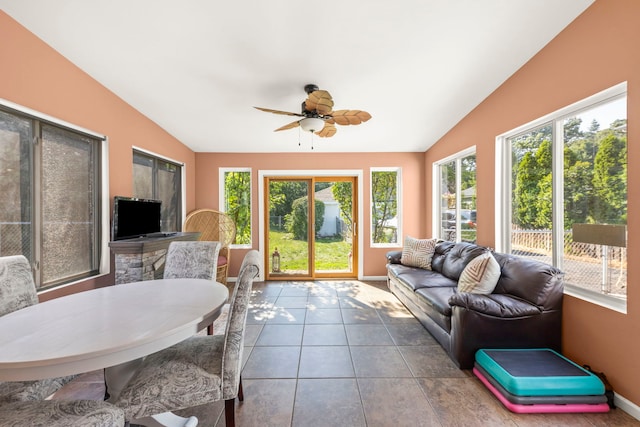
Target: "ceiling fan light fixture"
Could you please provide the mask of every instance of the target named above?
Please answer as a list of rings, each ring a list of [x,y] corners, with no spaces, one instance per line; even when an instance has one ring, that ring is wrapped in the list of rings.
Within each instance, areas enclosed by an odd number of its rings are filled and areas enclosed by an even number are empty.
[[[319,131],[323,129],[325,123],[323,119],[314,117],[308,117],[300,120],[299,124],[302,129],[307,132],[315,132]]]

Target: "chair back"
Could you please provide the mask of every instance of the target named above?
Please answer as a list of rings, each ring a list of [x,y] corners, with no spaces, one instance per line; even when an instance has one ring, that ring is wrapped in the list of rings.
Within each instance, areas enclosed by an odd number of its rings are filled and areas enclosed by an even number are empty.
[[[170,243],[167,253],[163,278],[195,278],[212,280],[216,280],[216,275],[218,255],[221,247],[219,242],[199,241],[174,241]]]
[[[37,291],[34,282],[30,265],[26,257],[22,255],[0,257],[0,316],[7,314],[12,312],[38,303]]]
[[[222,387],[223,399],[230,399],[237,396],[240,379],[244,341],[244,333],[253,281],[259,274],[260,256],[258,251],[252,249],[244,257],[236,283],[230,300],[229,315],[226,327],[224,349],[223,349],[222,372],[223,376]]]
[[[38,303],[37,292],[29,262],[23,255],[0,257],[0,316],[2,316]],[[36,401],[45,399],[64,385],[74,379],[76,374],[59,378],[50,378],[34,381],[20,381],[0,382],[0,408],[11,402]],[[21,419],[31,419],[26,417]],[[0,420],[3,420],[2,414]]]
[[[227,214],[211,209],[199,209],[190,213],[186,218],[183,227],[183,232],[200,232],[199,240],[210,241],[220,241],[221,247],[226,248],[234,241],[236,233],[236,225],[232,218]]]
[[[231,257],[230,245],[234,242],[236,234],[236,226],[234,220],[228,214],[211,209],[199,209],[190,213],[186,218],[183,227],[183,232],[200,232],[199,241],[216,241],[220,242],[221,246],[219,253],[218,262],[217,281],[230,287],[227,283],[227,279]]]

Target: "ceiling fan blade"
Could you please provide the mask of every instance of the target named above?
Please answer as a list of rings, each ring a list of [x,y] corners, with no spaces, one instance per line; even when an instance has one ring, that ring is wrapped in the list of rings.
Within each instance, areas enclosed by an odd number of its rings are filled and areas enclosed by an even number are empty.
[[[253,107],[261,111],[277,114],[281,115],[285,115],[301,117],[305,117],[304,115],[297,113],[283,111],[259,107]]]
[[[295,121],[274,130],[274,132],[285,130],[292,129],[299,126],[299,121]]]
[[[328,91],[324,90],[317,90],[310,93],[305,103],[305,109],[308,111],[316,111],[320,115],[326,115],[331,114],[334,103],[331,96]]]
[[[325,122],[325,126],[319,131],[314,133],[317,135],[321,137],[332,137],[338,131],[333,123]]]
[[[334,111],[331,115],[336,124],[343,125],[357,125],[367,121],[372,117],[368,112],[359,110],[337,110],[339,111]]]

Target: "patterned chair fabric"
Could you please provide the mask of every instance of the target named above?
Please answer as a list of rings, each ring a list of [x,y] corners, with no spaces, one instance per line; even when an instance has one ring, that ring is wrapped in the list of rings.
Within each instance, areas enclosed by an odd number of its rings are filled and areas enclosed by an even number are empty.
[[[29,262],[23,255],[0,257],[0,316],[8,314],[12,312],[38,303],[38,297]],[[12,402],[44,400],[76,376],[68,376],[60,378],[53,378],[35,381],[13,382],[0,382],[0,404]]]
[[[141,367],[116,400],[115,404],[123,409],[128,421],[147,417],[161,413],[200,405],[220,400],[225,400],[226,427],[234,427],[234,404],[236,396],[242,399],[240,374],[245,326],[253,280],[258,276],[260,257],[258,251],[252,250],[245,257],[230,301],[229,316],[225,335],[194,336],[180,343],[146,357]]]
[[[0,257],[0,316],[7,314],[12,312],[38,303],[37,293],[30,266],[28,260],[21,254],[16,256]]]
[[[220,242],[202,241],[175,241],[170,243],[167,253],[165,267],[163,275],[164,278],[195,278],[211,280],[216,280],[216,275],[217,263],[220,246]]]
[[[26,426],[35,427],[121,427],[125,425],[124,412],[119,408],[106,402],[90,400],[73,401],[63,400],[47,400],[34,402],[17,402],[0,406],[0,427],[22,427]]]
[[[76,376],[69,376],[60,378],[52,378],[34,381],[16,381],[0,382],[0,405],[7,403],[15,402],[34,401],[43,400],[57,391]]]

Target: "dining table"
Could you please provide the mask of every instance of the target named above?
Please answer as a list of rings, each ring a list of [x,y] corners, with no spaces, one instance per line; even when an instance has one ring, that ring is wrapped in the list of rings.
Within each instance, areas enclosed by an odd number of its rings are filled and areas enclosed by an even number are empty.
[[[176,344],[205,329],[218,317],[229,296],[227,287],[221,283],[204,279],[177,278],[152,280],[113,285],[77,293],[33,305],[0,317],[0,381],[25,381],[72,375],[104,369],[110,400],[114,400],[134,373],[137,366],[145,356]],[[158,417],[170,425],[190,425],[186,422],[172,420],[172,413]]]

